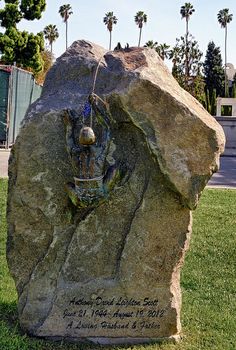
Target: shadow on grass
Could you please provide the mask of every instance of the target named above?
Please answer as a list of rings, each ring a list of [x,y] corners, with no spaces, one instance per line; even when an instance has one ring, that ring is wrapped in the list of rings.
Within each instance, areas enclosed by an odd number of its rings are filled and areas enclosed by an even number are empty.
[[[0,302],[0,317],[1,321],[3,321],[10,327],[16,328],[15,327],[18,322],[17,306],[17,302],[15,300],[14,302],[10,302],[8,303],[4,302]]]

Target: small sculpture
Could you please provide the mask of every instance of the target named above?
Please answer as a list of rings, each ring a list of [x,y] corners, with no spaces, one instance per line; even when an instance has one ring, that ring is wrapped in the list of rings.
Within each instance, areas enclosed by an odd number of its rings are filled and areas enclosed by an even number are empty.
[[[111,118],[106,110],[102,111],[98,106],[98,96],[92,94],[85,105],[81,116],[75,110],[66,110],[64,116],[64,120],[66,127],[66,132],[67,148],[75,174],[74,179],[74,183],[67,183],[66,188],[68,194],[73,204],[80,208],[97,206],[105,201],[109,194],[125,175],[126,171],[124,165],[118,164],[109,164],[107,161],[107,155],[109,154],[111,141],[110,132]],[[96,128],[97,136],[92,127],[93,122]],[[90,126],[85,124],[89,122]],[[95,118],[92,117],[94,113]]]

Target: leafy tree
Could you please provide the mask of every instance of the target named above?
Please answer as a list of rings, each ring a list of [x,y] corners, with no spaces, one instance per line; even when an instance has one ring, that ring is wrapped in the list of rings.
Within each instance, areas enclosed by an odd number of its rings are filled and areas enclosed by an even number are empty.
[[[202,65],[201,59],[203,54],[202,53],[199,48],[198,43],[191,34],[189,37],[188,53],[189,57],[189,78],[190,78],[197,75],[201,69]],[[176,43],[174,47],[170,50],[170,57],[174,63],[178,68],[180,73],[184,78],[185,74],[185,70],[186,52],[185,39],[182,35],[181,37],[176,39]]]
[[[228,83],[226,71],[227,57],[227,25],[232,21],[233,15],[234,14],[229,14],[229,9],[225,8],[225,9],[220,10],[217,15],[218,22],[220,23],[221,27],[225,29],[225,68],[225,96],[227,96],[227,89]]]
[[[189,73],[189,39],[188,41],[189,33],[189,23],[190,17],[195,11],[192,4],[190,3],[186,3],[182,6],[181,7],[180,12],[182,20],[184,17],[186,21],[186,25],[185,44],[185,72],[186,80],[188,79],[190,71]]]
[[[55,25],[50,24],[45,27],[43,32],[44,34],[45,39],[48,40],[51,50],[51,54],[52,52],[52,45],[55,40],[59,37],[58,29],[57,29],[56,25]]]
[[[222,59],[221,55],[220,48],[215,46],[215,44],[212,40],[211,42],[209,42],[208,46],[204,63],[203,62],[205,80],[206,88],[209,92],[210,100],[212,99],[214,89],[216,92],[216,96],[223,96],[224,92],[224,71],[222,63]]]
[[[0,18],[1,26],[7,28],[12,27],[16,27],[16,24],[19,23],[22,18],[28,20],[40,19],[43,11],[45,11],[46,7],[46,0],[5,0],[5,8],[0,10]]]
[[[113,25],[116,24],[117,24],[118,19],[114,16],[113,12],[109,12],[107,13],[106,13],[104,18],[103,19],[104,24],[106,25],[110,35],[109,46],[109,52],[111,49],[112,35]]]
[[[205,97],[205,87],[204,78],[200,71],[199,71],[197,75],[191,78],[191,83],[188,91],[202,104],[204,105]]]
[[[71,14],[73,14],[73,12],[70,4],[66,4],[61,6],[60,6],[59,10],[59,14],[60,14],[63,20],[63,21],[66,25],[66,50],[68,46],[68,20]]]
[[[147,22],[147,15],[142,11],[138,11],[135,16],[135,18],[134,16],[135,22],[138,26],[140,30],[139,33],[138,47],[140,47],[141,39],[143,24]]]
[[[35,35],[33,33],[29,33],[25,31],[21,32],[16,29],[13,27],[6,30],[5,34],[0,34],[0,49],[3,54],[1,60],[8,64],[12,64],[16,63],[18,65],[26,68],[30,67],[34,72],[38,72],[43,69],[43,61],[40,53],[44,48],[44,42],[42,33]]]
[[[202,58],[202,53],[199,48],[198,43],[191,34],[189,37],[188,51],[189,59],[189,74],[188,79],[186,79],[185,70],[186,54],[185,37],[177,38],[176,40],[176,44],[170,51],[169,56],[173,63],[172,73],[182,87],[193,95],[201,101],[205,100],[204,99],[204,80],[201,73],[202,67],[201,56]]]
[[[51,67],[53,63],[54,59],[54,57],[50,50],[45,50],[41,52],[41,57],[44,63],[43,70],[35,74],[35,76],[37,83],[42,84],[44,83],[45,78],[48,71]]]
[[[5,4],[4,8],[0,10],[0,23],[1,27],[5,28],[5,32],[0,34],[0,50],[2,54],[1,60],[7,64],[12,64],[16,61],[16,64],[26,68],[30,68],[35,72],[39,72],[43,67],[43,60],[40,52],[44,49],[44,41],[42,33],[35,34],[24,31],[20,32],[17,28],[17,23],[19,23],[21,19],[31,20],[35,19],[39,19],[46,6],[45,0],[5,0]]]
[[[15,27],[16,29],[16,24],[20,22],[23,16],[18,7],[18,1],[15,2],[17,3],[6,3],[4,9],[0,9],[0,23],[2,27],[6,28]]]
[[[21,2],[20,9],[23,14],[23,17],[27,20],[29,20],[40,19],[41,17],[42,12],[45,11],[46,7],[46,0],[21,0]]]

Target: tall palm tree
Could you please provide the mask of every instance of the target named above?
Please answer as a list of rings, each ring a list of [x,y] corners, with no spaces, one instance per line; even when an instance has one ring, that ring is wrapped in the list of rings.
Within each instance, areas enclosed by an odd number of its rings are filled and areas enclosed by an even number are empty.
[[[185,18],[186,22],[186,36],[188,35],[189,29],[189,27],[188,29],[190,17],[195,11],[195,9],[194,9],[192,4],[190,3],[185,3],[185,5],[181,6],[180,13],[182,17],[182,19]]]
[[[227,55],[227,24],[231,22],[233,17],[233,14],[229,14],[229,9],[226,8],[219,11],[217,15],[218,22],[219,22],[222,28],[225,28],[225,65],[224,69],[225,77],[225,97],[227,94],[227,77],[226,73]]]
[[[66,4],[61,6],[60,5],[59,12],[59,13],[63,19],[63,20],[66,25],[66,50],[68,46],[68,20],[70,15],[74,13],[73,12],[70,4]]]
[[[182,6],[181,7],[180,12],[182,20],[184,17],[186,21],[186,41],[185,60],[185,76],[186,80],[188,80],[189,74],[189,59],[188,50],[189,52],[188,44],[189,24],[190,17],[195,11],[192,4],[190,3],[186,3]]]
[[[142,11],[138,11],[135,16],[134,18],[135,22],[138,26],[140,30],[139,32],[139,36],[138,47],[140,47],[141,39],[143,24],[147,22],[147,15]]]
[[[118,19],[113,14],[113,12],[108,12],[107,14],[106,12],[104,19],[103,17],[103,21],[107,27],[108,30],[110,35],[109,46],[109,50],[111,50],[111,46],[112,36],[113,25],[117,23]]]
[[[52,45],[55,40],[59,37],[58,29],[57,29],[56,25],[54,25],[50,24],[46,26],[43,31],[45,39],[48,40],[51,50],[51,55],[52,53]]]

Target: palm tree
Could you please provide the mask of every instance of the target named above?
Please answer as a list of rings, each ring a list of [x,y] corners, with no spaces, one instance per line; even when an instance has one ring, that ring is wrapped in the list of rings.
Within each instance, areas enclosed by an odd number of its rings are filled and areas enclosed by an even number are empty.
[[[161,44],[156,47],[156,51],[164,62],[165,59],[168,59],[170,55],[170,49],[169,51],[170,46],[165,43],[164,43],[162,44]]]
[[[181,62],[181,56],[182,56],[181,52],[181,48],[179,46],[175,45],[169,52],[169,59],[172,60],[173,65],[172,68],[172,75],[176,78],[177,78],[179,74],[179,70],[178,67]]]
[[[113,14],[113,12],[108,12],[107,14],[106,12],[104,19],[103,17],[103,21],[107,27],[108,30],[110,34],[109,49],[110,51],[111,49],[112,33],[113,25],[117,23],[118,19]]]
[[[73,12],[70,4],[66,4],[61,6],[60,5],[59,12],[59,13],[63,19],[63,20],[66,25],[66,50],[68,46],[68,20],[70,15],[74,13]]]
[[[224,27],[225,29],[225,65],[224,69],[225,75],[225,98],[227,94],[227,77],[226,73],[227,55],[227,24],[231,22],[233,17],[233,14],[229,14],[229,9],[221,9],[217,15],[218,21],[223,29]]]
[[[46,26],[43,31],[45,39],[48,40],[51,50],[51,55],[52,53],[52,45],[55,40],[59,37],[58,29],[57,29],[56,25],[54,25],[50,24]]]
[[[175,65],[181,61],[181,48],[177,46],[174,46],[169,52],[169,59],[171,59],[174,67],[175,66],[177,66]]]
[[[186,20],[186,36],[187,36],[189,31],[188,26],[190,17],[195,11],[195,9],[194,9],[192,4],[190,3],[185,3],[185,5],[181,6],[180,13],[182,17],[182,19],[185,18]]]
[[[153,40],[149,40],[149,42],[148,40],[144,46],[144,47],[153,48],[151,49],[156,49],[158,45],[158,42],[154,42]]]
[[[186,21],[186,42],[185,59],[186,57],[185,64],[185,76],[186,80],[188,79],[189,75],[189,64],[188,45],[188,41],[189,27],[189,23],[190,17],[195,11],[192,4],[190,3],[186,3],[182,6],[181,7],[180,12],[182,20],[184,17]]]
[[[138,11],[135,16],[135,18],[134,16],[135,22],[138,26],[140,30],[139,35],[138,47],[140,47],[141,37],[143,25],[143,23],[146,23],[147,21],[147,15],[142,11]]]

